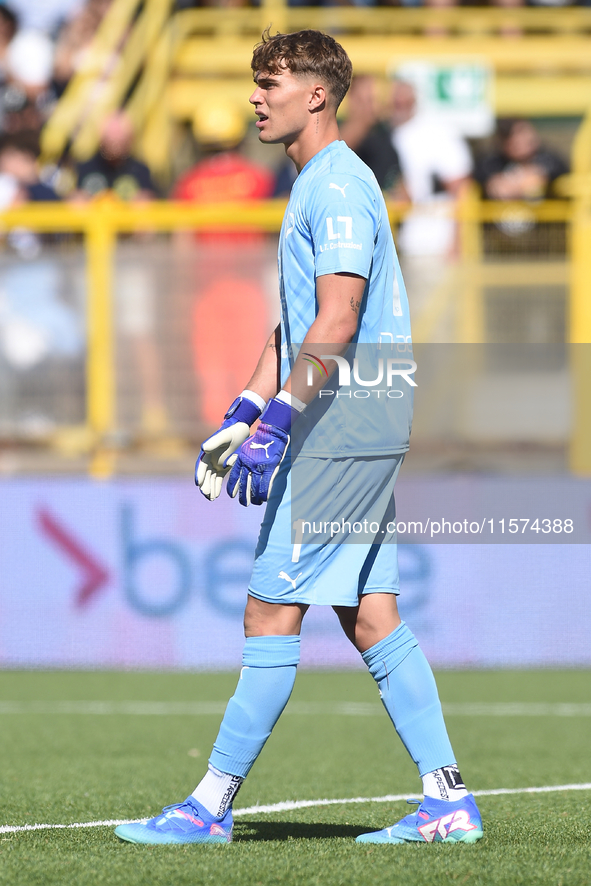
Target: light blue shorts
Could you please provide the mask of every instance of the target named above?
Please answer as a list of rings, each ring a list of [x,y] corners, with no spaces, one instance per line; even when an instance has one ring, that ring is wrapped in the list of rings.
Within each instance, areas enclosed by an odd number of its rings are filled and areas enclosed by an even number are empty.
[[[396,536],[393,526],[395,516],[394,487],[404,454],[364,458],[356,457],[332,459],[297,457],[292,467],[286,458],[275,480],[259,536],[249,591],[252,596],[267,602],[357,606],[360,595],[377,592],[399,594],[399,580]]]

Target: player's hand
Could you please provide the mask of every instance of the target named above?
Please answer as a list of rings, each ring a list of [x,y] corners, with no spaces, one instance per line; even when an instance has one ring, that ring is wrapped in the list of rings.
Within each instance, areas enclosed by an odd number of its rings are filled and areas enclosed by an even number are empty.
[[[230,471],[231,465],[227,463],[229,458],[244,442],[250,434],[250,427],[261,414],[261,408],[245,397],[241,396],[235,400],[226,414],[219,430],[203,442],[195,470],[195,482],[201,491],[210,501],[214,501],[220,494],[224,477]]]
[[[230,457],[228,462],[232,467],[227,486],[228,494],[234,498],[238,496],[239,502],[244,506],[251,504],[260,505],[268,500],[274,482],[290,442],[290,428],[297,411],[282,401],[273,398],[265,411],[262,422],[255,433],[242,444],[237,454]]]

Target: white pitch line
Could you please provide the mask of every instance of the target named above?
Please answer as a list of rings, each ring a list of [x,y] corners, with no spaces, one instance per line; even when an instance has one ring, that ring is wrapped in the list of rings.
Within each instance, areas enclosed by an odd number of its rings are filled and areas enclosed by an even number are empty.
[[[406,793],[395,795],[387,795],[379,797],[363,797],[339,799],[326,799],[299,801],[285,801],[270,805],[258,805],[232,811],[235,818],[256,814],[265,814],[306,808],[336,805],[395,802],[404,801],[411,797],[420,795]],[[130,820],[108,820],[89,822],[82,822],[67,824],[39,824],[18,826],[0,825],[0,834],[53,829],[74,829],[100,827],[110,827],[142,821],[147,819],[134,819]],[[477,791],[473,792],[474,796],[491,796],[544,793],[566,791],[584,791],[591,790],[591,783],[521,788],[506,788]]]
[[[113,701],[56,701],[52,702],[38,701],[0,701],[0,715],[120,715],[143,716],[196,716],[219,715],[225,712],[227,701],[196,702]],[[472,717],[491,716],[499,717],[524,716],[531,717],[554,716],[562,717],[591,716],[591,703],[483,702],[443,703],[444,714],[448,716],[468,716]],[[382,704],[370,702],[290,702],[285,711],[285,715],[348,716],[384,716]]]
[[[330,799],[311,801],[287,801],[269,806],[255,806],[233,811],[235,817],[250,814],[267,812],[284,811],[309,807],[348,804],[358,804],[372,802],[396,802],[406,800],[416,795],[406,793],[397,795],[386,795],[381,797],[338,799]],[[472,792],[474,796],[493,796],[507,794],[539,793],[578,790],[591,790],[591,783],[557,786],[511,789],[495,789]]]

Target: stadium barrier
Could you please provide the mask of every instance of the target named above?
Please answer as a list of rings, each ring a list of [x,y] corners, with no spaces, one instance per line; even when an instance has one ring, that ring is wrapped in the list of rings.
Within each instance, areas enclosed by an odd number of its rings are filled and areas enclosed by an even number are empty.
[[[3,507],[0,514],[2,548],[0,646],[1,668],[98,668],[218,670],[239,668],[243,644],[242,615],[261,516],[259,507],[243,508],[224,494],[212,505],[185,479],[121,478],[99,483],[82,478],[54,477],[11,478],[2,482]],[[546,476],[527,490],[534,493],[543,515],[556,517],[556,492],[568,493],[569,513],[584,530],[583,543],[568,544],[568,534],[521,533],[497,532],[483,544],[478,535],[424,535],[399,546],[400,608],[434,666],[456,668],[591,667],[591,608],[588,604],[591,535],[588,521],[591,481],[548,483]],[[345,639],[330,606],[313,606],[303,624],[302,667],[364,667],[359,656]],[[440,518],[460,495],[470,500],[498,487],[499,477],[445,477],[430,515]],[[421,484],[407,474],[397,482],[397,520],[408,518],[407,505],[421,497]],[[433,505],[432,482],[424,489]],[[505,490],[515,484],[514,478],[505,478]],[[524,513],[507,510],[507,517]]]
[[[38,440],[72,455],[91,454],[90,471],[97,475],[112,473],[116,453],[151,441],[155,452],[173,455],[208,431],[247,376],[255,352],[276,321],[276,239],[285,206],[284,201],[206,206],[169,202],[129,205],[105,196],[87,205],[29,205],[2,212],[0,222],[10,244],[35,232],[51,242],[38,241],[35,256],[7,248],[0,257],[3,303],[0,319],[0,397],[5,402],[0,433],[5,440]],[[591,311],[588,296],[591,271],[591,198],[583,187],[576,199],[523,204],[481,201],[469,190],[458,207],[459,251],[456,260],[434,265],[435,286],[404,266],[413,312],[415,343],[537,343],[544,345],[591,342]],[[586,390],[586,349],[575,349],[569,370],[574,391],[575,421],[570,447],[570,466],[575,473],[591,473],[591,431]],[[32,389],[45,411],[35,407],[11,418],[10,405],[26,400]],[[395,233],[409,211],[401,205],[388,206]],[[30,304],[23,314],[19,293],[28,291]],[[258,320],[255,330],[247,327],[254,312]],[[43,336],[58,342],[53,351]],[[33,289],[41,301],[30,302]]]

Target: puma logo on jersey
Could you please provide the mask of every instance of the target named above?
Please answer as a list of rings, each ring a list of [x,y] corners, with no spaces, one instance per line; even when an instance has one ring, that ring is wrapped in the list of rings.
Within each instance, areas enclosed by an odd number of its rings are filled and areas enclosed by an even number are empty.
[[[302,575],[301,571],[293,580],[286,572],[282,571],[278,575],[278,577],[283,579],[289,582],[292,586],[295,592],[296,586],[297,579]]]
[[[345,191],[346,187],[348,187],[350,183],[346,183],[342,188],[335,183],[330,182],[332,183],[329,183],[329,189],[338,189],[342,194],[344,198],[346,198]]]
[[[466,832],[476,829],[477,825],[471,823],[469,813],[462,809],[433,820],[417,828],[426,842],[434,842],[438,838],[443,841],[454,831],[459,830]]]
[[[260,444],[252,442],[251,441],[250,448],[254,450],[257,449],[264,449],[265,451],[266,458],[269,458],[268,447],[275,441],[271,440],[266,444]]]

